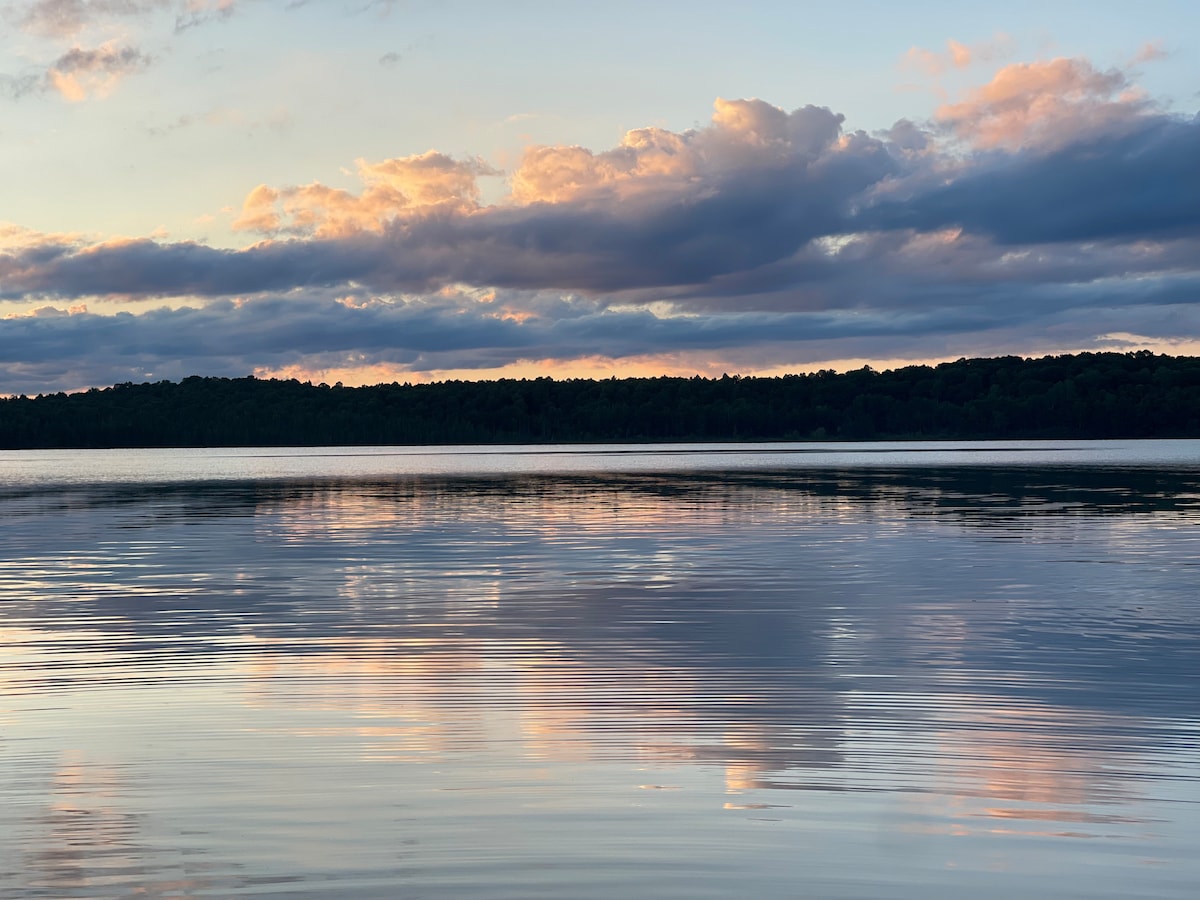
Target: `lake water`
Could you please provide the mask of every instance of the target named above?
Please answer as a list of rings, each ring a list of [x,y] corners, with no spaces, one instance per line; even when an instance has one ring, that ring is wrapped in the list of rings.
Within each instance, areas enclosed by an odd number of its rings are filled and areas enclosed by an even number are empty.
[[[1200,441],[1034,443],[0,452],[0,896],[7,898],[211,897],[454,898],[1194,898],[1200,890]]]

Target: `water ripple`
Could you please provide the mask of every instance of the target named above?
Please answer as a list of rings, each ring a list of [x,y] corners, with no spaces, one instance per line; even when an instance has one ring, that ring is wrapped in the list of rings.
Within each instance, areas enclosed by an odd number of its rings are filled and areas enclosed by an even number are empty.
[[[290,473],[317,464],[303,453],[252,479],[8,478],[0,495],[0,834],[0,894],[6,897],[827,897],[1192,896],[1200,878],[1192,847],[1200,819],[1200,634],[1194,585],[1200,558],[1200,472],[1186,466],[779,466],[673,471],[528,472],[428,476],[358,472],[364,460],[322,456],[323,478]]]

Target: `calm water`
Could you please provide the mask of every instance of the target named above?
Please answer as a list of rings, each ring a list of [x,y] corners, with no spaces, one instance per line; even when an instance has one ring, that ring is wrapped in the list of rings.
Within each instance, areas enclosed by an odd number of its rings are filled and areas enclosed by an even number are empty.
[[[291,450],[0,452],[0,895],[6,898],[211,897],[458,898],[1195,898],[1200,885],[1200,442],[1161,442]]]

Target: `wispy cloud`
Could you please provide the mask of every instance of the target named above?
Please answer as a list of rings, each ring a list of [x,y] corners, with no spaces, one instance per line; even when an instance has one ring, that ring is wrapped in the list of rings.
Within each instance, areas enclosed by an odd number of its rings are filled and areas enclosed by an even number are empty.
[[[1167,58],[1171,55],[1165,48],[1162,42],[1158,41],[1145,43],[1130,60],[1130,65],[1134,66],[1149,62],[1159,61]]]
[[[143,20],[162,13],[173,14],[175,31],[182,31],[211,22],[229,19],[246,0],[25,0],[25,2],[10,2],[3,9],[4,17],[25,33],[48,39],[72,39],[84,31],[118,22]]]
[[[237,9],[239,4],[238,0],[184,0],[182,9],[175,18],[175,32],[180,32],[216,21],[226,20],[233,16]]]
[[[902,61],[905,66],[921,72],[927,76],[937,79],[949,71],[966,69],[974,64],[991,63],[1009,56],[1014,52],[1014,42],[1010,36],[1001,33],[989,40],[969,45],[952,39],[947,40],[944,51],[936,51],[914,46],[907,51]]]
[[[150,125],[145,129],[148,134],[155,137],[164,137],[180,131],[201,127],[230,129],[252,134],[263,129],[282,133],[292,126],[293,118],[291,112],[285,108],[279,108],[264,117],[253,117],[236,108],[218,107],[199,114],[184,114],[164,123]]]
[[[52,38],[71,38],[92,25],[115,19],[135,17],[170,7],[171,0],[34,0],[34,2],[10,4],[7,9],[7,17],[23,30],[31,34]]]
[[[238,9],[238,0],[34,0],[0,6],[0,15],[18,31],[37,39],[22,51],[28,62],[22,72],[0,75],[0,90],[15,100],[42,94],[56,94],[71,102],[107,97],[125,77],[148,66],[155,56],[141,47],[168,47],[172,16],[176,33],[210,22],[229,18]]]
[[[120,81],[150,65],[153,59],[135,46],[120,46],[111,42],[94,48],[72,47],[39,72],[25,72],[19,76],[0,76],[0,85],[11,98],[20,99],[37,94],[56,93],[68,102],[79,102],[89,99],[100,99],[108,96]]]
[[[50,66],[45,75],[45,84],[70,102],[78,102],[93,97],[105,97],[122,78],[149,65],[152,59],[135,47],[108,44],[92,49],[73,47],[61,56]]]

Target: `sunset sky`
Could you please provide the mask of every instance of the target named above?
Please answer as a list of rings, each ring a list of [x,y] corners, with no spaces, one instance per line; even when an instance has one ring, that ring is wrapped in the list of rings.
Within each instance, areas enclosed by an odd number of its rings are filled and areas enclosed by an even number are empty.
[[[455,378],[761,373],[1099,349],[1200,353],[1200,11],[1196,2],[821,3],[775,2],[465,2],[420,0],[0,0],[0,394],[35,393],[199,375],[286,377],[351,384]]]

